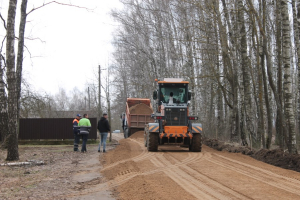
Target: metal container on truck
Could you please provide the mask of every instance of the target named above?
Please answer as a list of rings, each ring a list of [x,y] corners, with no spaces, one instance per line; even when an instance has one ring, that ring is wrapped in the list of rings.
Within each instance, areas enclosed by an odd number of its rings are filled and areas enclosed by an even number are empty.
[[[124,137],[126,138],[138,131],[144,130],[145,124],[146,124],[150,123],[155,121],[151,117],[152,112],[153,114],[153,110],[150,99],[138,98],[127,98],[126,104],[126,108],[124,126]]]

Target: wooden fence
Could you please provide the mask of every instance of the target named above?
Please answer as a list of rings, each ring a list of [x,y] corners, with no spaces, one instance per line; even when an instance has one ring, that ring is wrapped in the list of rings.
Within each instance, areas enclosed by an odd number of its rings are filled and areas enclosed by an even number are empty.
[[[57,140],[58,139],[72,139],[74,138],[73,131],[73,127],[72,123],[74,119],[75,118],[23,118],[25,119],[20,119],[19,134],[19,139],[22,140],[40,140],[49,139],[49,140],[53,139]],[[97,139],[97,118],[89,118],[90,121],[92,126],[90,133],[88,137],[90,139]]]

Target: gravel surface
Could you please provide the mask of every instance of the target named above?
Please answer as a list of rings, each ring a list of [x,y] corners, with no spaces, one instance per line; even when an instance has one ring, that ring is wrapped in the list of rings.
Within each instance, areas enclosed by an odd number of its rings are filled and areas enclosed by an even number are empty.
[[[20,145],[19,148],[20,159],[18,162],[28,161],[26,160],[44,161],[45,165],[32,165],[16,166],[12,167],[8,166],[0,166],[0,199],[68,199],[68,196],[80,190],[82,186],[87,182],[93,181],[100,182],[103,178],[100,173],[101,164],[100,166],[101,153],[97,153],[97,144],[87,144],[87,153],[73,152],[73,145],[59,145],[51,146],[47,145],[41,146],[30,146]],[[5,163],[6,154],[7,154],[6,150],[0,150],[0,163]],[[99,196],[106,197],[103,199],[109,199],[110,195],[110,191],[103,191],[97,195]],[[81,197],[78,194],[79,199],[92,199],[93,195],[87,198]],[[114,148],[114,145],[108,145],[107,150]]]

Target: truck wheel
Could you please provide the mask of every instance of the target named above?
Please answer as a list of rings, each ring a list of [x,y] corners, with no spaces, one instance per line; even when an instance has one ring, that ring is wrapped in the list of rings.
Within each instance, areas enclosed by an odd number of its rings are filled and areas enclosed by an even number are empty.
[[[155,133],[151,132],[148,134],[147,141],[147,147],[148,151],[157,151],[158,149],[158,141],[159,137],[158,133]]]
[[[127,128],[127,138],[131,136],[131,129],[129,128]]]
[[[126,140],[127,136],[127,127],[124,131],[124,137]]]
[[[129,133],[130,129],[128,128],[127,127],[124,131],[124,138],[128,138],[129,137]]]
[[[147,132],[144,132],[144,144],[146,148],[147,146],[148,136]]]
[[[193,135],[192,142],[189,149],[191,150],[189,151],[197,152],[201,152],[202,148],[202,138],[201,134],[197,133],[194,133]]]

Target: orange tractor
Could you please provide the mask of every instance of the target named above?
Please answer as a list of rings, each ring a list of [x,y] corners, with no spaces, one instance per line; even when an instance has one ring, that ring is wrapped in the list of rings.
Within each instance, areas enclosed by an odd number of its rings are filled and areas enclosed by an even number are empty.
[[[191,99],[191,94],[188,90],[188,86],[189,82],[182,79],[176,78],[166,78],[161,81],[155,80],[157,81],[158,89],[153,92],[153,98],[157,103],[157,108],[155,114],[151,114],[155,121],[153,123],[149,123],[145,125],[144,134],[144,139],[145,145],[149,151],[158,151],[158,145],[162,145],[168,143],[180,143],[188,146],[190,151],[197,152],[201,152],[202,144],[202,125],[199,123],[192,123],[193,120],[197,120],[199,118],[196,116],[189,116],[189,102]]]

